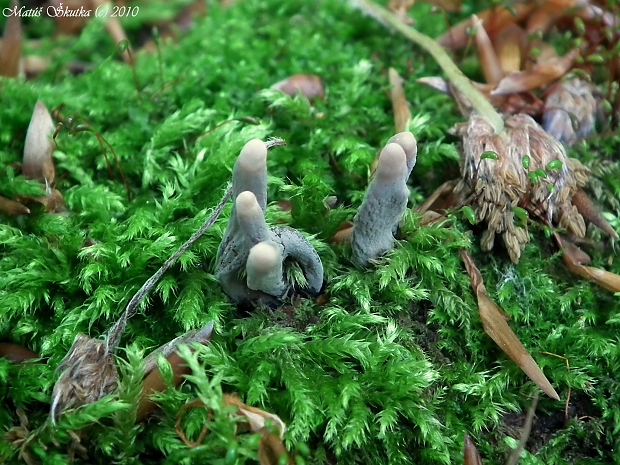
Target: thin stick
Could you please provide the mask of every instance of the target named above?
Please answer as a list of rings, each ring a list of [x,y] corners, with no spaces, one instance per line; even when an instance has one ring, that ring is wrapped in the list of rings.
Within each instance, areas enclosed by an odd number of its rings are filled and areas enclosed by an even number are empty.
[[[402,23],[400,19],[386,9],[368,0],[350,0],[353,5],[386,26],[400,33],[432,55],[435,60],[444,71],[451,82],[469,101],[475,110],[491,124],[498,135],[504,130],[504,123],[503,119],[486,98],[475,88],[450,57],[444,48],[433,39]]]
[[[229,186],[218,205],[210,216],[198,231],[193,234],[160,268],[156,273],[149,278],[132,298],[128,304],[123,315],[109,331],[106,337],[107,342],[106,351],[108,353],[112,352],[118,344],[129,318],[134,315],[138,307],[146,297],[152,289],[159,281],[168,269],[170,269],[176,262],[216,221],[222,212],[232,193],[232,187]]]

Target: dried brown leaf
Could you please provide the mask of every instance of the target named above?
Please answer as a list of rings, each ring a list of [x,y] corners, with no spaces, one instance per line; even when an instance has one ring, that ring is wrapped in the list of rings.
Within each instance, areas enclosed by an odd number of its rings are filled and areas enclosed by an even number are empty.
[[[619,239],[618,235],[611,225],[607,221],[599,210],[592,201],[582,189],[578,189],[572,199],[571,203],[576,207],[578,211],[584,218],[584,219],[589,221],[598,227],[614,239]]]
[[[53,183],[55,175],[55,169],[52,157],[53,150],[55,145],[52,138],[55,127],[51,116],[43,101],[38,101],[35,106],[26,135],[23,156],[22,167],[22,171],[25,177],[29,179],[38,180],[49,185]]]
[[[255,407],[248,406],[242,402],[236,394],[224,394],[224,402],[230,406],[235,406],[239,409],[239,413],[247,419],[247,425],[251,432],[258,432],[266,427],[266,423],[269,419],[279,431],[280,438],[282,438],[286,430],[286,426],[282,420],[276,415],[262,410]]]
[[[390,0],[388,4],[388,9],[394,13],[403,23],[409,25],[413,24],[413,21],[408,15],[409,10],[414,6],[415,0]]]
[[[54,15],[54,21],[56,22],[57,30],[57,34],[66,35],[78,35],[84,28],[91,17],[78,15],[81,7],[83,11],[93,11],[93,4],[91,0],[50,0],[49,5],[57,11],[60,7],[64,13],[65,7],[69,12],[66,14],[58,14]]]
[[[193,331],[182,336],[161,347],[148,356],[144,364],[147,375],[144,381],[141,396],[137,408],[136,421],[140,421],[149,415],[158,406],[152,401],[151,397],[154,393],[164,391],[167,387],[157,366],[156,366],[158,354],[166,357],[172,369],[174,386],[179,386],[183,380],[184,375],[189,374],[191,371],[176,351],[180,344],[188,344],[193,343],[206,344],[210,340],[214,324],[210,323],[199,331]]]
[[[466,249],[461,249],[460,253],[478,300],[479,311],[484,330],[502,350],[508,357],[512,359],[533,382],[550,397],[555,400],[560,400],[560,398],[542,371],[511,329],[504,317],[501,310],[489,296],[485,288],[481,274]]]
[[[477,16],[473,15],[472,18],[472,24],[476,32],[475,37],[476,43],[476,47],[486,82],[490,84],[497,84],[504,76],[498,57],[489,37],[481,21]]]
[[[271,86],[271,89],[280,91],[292,97],[293,97],[299,93],[310,100],[318,98],[323,98],[325,94],[324,86],[321,78],[318,76],[310,74],[297,74],[276,83]]]
[[[557,242],[563,252],[563,259],[569,271],[594,282],[605,289],[613,293],[620,292],[620,276],[602,269],[583,265],[580,261],[583,257],[581,250],[575,245],[561,239],[561,238],[556,232],[555,237]]]
[[[25,206],[18,202],[8,199],[4,197],[0,196],[0,210],[6,214],[13,216],[23,215],[26,214],[30,214],[30,210]]]
[[[330,243],[339,245],[346,244],[350,243],[353,230],[353,222],[348,221],[343,223],[338,230],[331,239]]]
[[[469,435],[465,433],[464,440],[464,465],[483,465],[483,463],[479,453],[474,443]]]
[[[0,357],[5,358],[14,363],[20,363],[24,362],[28,360],[36,359],[40,358],[40,355],[25,347],[17,344],[7,343],[0,343]]]
[[[545,86],[562,77],[572,68],[575,59],[579,54],[579,50],[574,49],[563,57],[534,65],[530,70],[526,70],[511,74],[503,78],[495,89],[491,93],[491,95],[504,95],[533,90]]]
[[[493,39],[496,34],[511,24],[520,22],[525,18],[534,10],[535,6],[530,4],[517,3],[513,12],[503,7],[495,7],[481,12],[477,14],[483,25],[488,35]],[[470,18],[458,24],[442,35],[437,41],[443,46],[450,49],[455,50],[465,47],[470,42],[470,36],[469,32],[472,27],[472,19]]]
[[[565,10],[559,9],[557,6],[548,4],[540,6],[533,11],[531,13],[527,19],[525,28],[529,35],[538,32],[546,33],[555,22],[565,14]]]
[[[260,465],[280,465],[280,459],[283,455],[288,457],[287,464],[292,465],[296,462],[289,456],[285,446],[281,439],[277,436],[266,431],[262,431],[261,435],[261,439],[259,443],[259,449],[258,453]]]
[[[0,76],[11,77],[17,77],[20,72],[20,62],[22,55],[22,44],[23,36],[21,22],[21,17],[18,15],[10,14],[6,21],[2,44],[0,47]],[[20,9],[17,0],[11,1],[11,9]]]
[[[521,28],[515,24],[511,24],[497,34],[493,44],[497,54],[501,69],[504,75],[508,75],[521,70],[525,55],[525,51],[527,47],[528,39],[526,32]]]
[[[291,465],[295,463],[288,453],[282,441],[283,436],[286,430],[286,426],[278,416],[254,407],[249,406],[243,403],[236,394],[223,394],[223,401],[226,406],[233,406],[237,408],[236,416],[240,417],[243,421],[238,424],[238,433],[245,431],[261,434],[259,446],[259,460],[261,465],[279,465],[282,455],[287,456],[287,463]],[[181,421],[185,411],[195,408],[206,407],[200,400],[195,400],[184,405],[178,413],[175,428],[182,441],[190,447],[199,447],[208,433],[207,422],[204,426],[197,441],[189,441],[181,427]],[[267,427],[267,422],[271,422],[278,430],[278,434],[273,434]],[[207,418],[211,418],[211,412],[207,411]]]
[[[403,88],[403,80],[394,68],[389,68],[388,73],[390,85],[390,98],[394,115],[395,129],[395,133],[400,133],[407,130],[411,117],[410,109]]]

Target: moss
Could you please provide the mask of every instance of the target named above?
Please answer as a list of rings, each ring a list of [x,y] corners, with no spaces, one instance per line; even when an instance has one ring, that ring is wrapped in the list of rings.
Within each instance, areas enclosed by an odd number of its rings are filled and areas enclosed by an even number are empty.
[[[55,51],[58,62],[35,81],[1,80],[0,137],[0,195],[34,195],[40,187],[24,180],[8,166],[20,160],[29,119],[37,98],[51,108],[65,103],[64,116],[80,115],[114,147],[133,196],[129,201],[110,152],[111,180],[96,137],[90,132],[71,133],[71,124],[60,132],[55,156],[58,184],[70,212],[68,217],[37,212],[22,218],[3,217],[0,226],[0,338],[30,347],[47,358],[47,364],[16,366],[0,358],[3,401],[0,407],[2,433],[20,424],[16,409],[23,409],[39,437],[25,449],[30,458],[49,463],[110,463],[240,463],[256,459],[256,437],[235,435],[235,426],[220,401],[223,392],[235,391],[248,403],[278,414],[288,424],[287,443],[307,463],[459,463],[464,432],[470,432],[488,464],[502,464],[511,444],[506,435],[507,414],[524,414],[535,387],[484,333],[457,249],[470,246],[491,295],[512,319],[511,325],[562,396],[580,409],[563,425],[564,404],[541,398],[535,436],[550,418],[562,418],[524,463],[618,463],[620,351],[618,298],[567,273],[541,228],[535,228],[518,266],[500,248],[492,256],[479,253],[461,216],[449,218],[454,228],[420,227],[418,217],[408,213],[401,243],[376,269],[360,270],[351,265],[349,249],[327,244],[342,221],[351,220],[363,197],[372,160],[393,132],[386,69],[393,66],[405,77],[419,149],[417,165],[410,179],[412,202],[417,204],[458,170],[458,146],[445,131],[459,119],[451,101],[415,83],[415,78],[440,73],[431,58],[339,1],[264,0],[223,9],[211,1],[209,12],[179,43],[162,43],[161,57],[139,53],[136,90],[130,68],[121,62],[100,21],[92,21],[79,38],[54,44],[45,39],[41,47]],[[213,275],[214,258],[231,208],[163,280],[128,327],[120,355],[121,379],[118,395],[64,416],[55,431],[45,426],[55,369],[79,331],[97,338],[118,318],[131,296],[202,223],[224,190],[238,152],[248,139],[282,136],[289,145],[269,153],[269,201],[293,200],[290,217],[269,206],[267,220],[282,218],[310,235],[325,265],[328,303],[305,301],[286,311],[258,309],[248,314],[236,309],[223,293]],[[161,411],[149,422],[134,426],[133,416],[140,385],[139,363],[144,352],[215,319],[217,335],[212,344],[186,356],[193,372],[186,384],[158,395]],[[618,229],[618,137],[610,136],[577,146],[572,153],[594,169],[593,189]],[[174,431],[178,408],[197,395],[215,410],[204,445],[190,450]],[[287,76],[304,71],[324,78],[328,96],[314,105],[264,89]],[[445,27],[425,4],[414,9],[421,30],[435,36]],[[206,418],[196,411],[181,422],[187,434],[196,439]],[[593,251],[594,265],[620,273],[616,255]],[[87,59],[95,69],[77,77],[63,71],[67,62]],[[73,445],[70,432],[84,427],[85,459]],[[17,463],[19,450],[3,441],[0,454],[9,463]],[[343,205],[328,212],[322,199],[335,194]],[[126,24],[133,38],[140,34],[141,23],[135,20]]]

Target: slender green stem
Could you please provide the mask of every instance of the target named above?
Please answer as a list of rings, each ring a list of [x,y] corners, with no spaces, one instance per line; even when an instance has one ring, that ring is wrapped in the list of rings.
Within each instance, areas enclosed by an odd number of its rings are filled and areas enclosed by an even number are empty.
[[[472,84],[452,60],[444,48],[433,39],[406,25],[396,16],[386,9],[369,0],[351,0],[352,4],[367,14],[388,27],[400,33],[413,42],[427,51],[436,61],[446,74],[448,78],[460,93],[469,100],[474,109],[490,123],[498,134],[504,130],[504,122],[501,116],[490,103]]]

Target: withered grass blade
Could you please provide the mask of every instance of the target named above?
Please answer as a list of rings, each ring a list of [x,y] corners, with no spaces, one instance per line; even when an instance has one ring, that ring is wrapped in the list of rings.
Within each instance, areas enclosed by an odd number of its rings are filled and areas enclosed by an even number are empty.
[[[489,37],[481,21],[477,16],[473,15],[472,20],[473,27],[476,32],[475,38],[477,51],[485,78],[486,82],[490,84],[497,84],[504,76],[498,57]]]
[[[516,465],[519,461],[521,457],[521,454],[524,449],[529,437],[531,433],[532,426],[535,413],[538,401],[538,392],[536,392],[532,401],[532,403],[527,413],[520,438],[519,442],[516,449],[512,453],[506,465]]]
[[[519,340],[506,321],[502,311],[489,296],[485,288],[481,274],[466,249],[461,249],[460,253],[478,300],[479,312],[485,331],[510,359],[511,358],[536,385],[551,398],[555,400],[561,399],[527,350]]]
[[[395,133],[400,133],[407,130],[411,117],[410,108],[405,95],[403,87],[403,80],[394,68],[389,68],[388,72],[390,85],[390,97],[394,115]]]
[[[576,57],[580,54],[579,50],[575,49],[560,58],[554,59],[534,65],[530,70],[526,70],[511,74],[503,78],[499,83],[496,89],[491,92],[491,95],[504,95],[533,90],[549,84],[565,75],[572,67]]]
[[[483,465],[481,457],[478,451],[476,446],[471,438],[468,434],[465,434],[464,439],[464,465]]]
[[[11,77],[18,77],[20,69],[20,62],[22,54],[22,42],[23,36],[21,22],[21,16],[10,14],[6,21],[2,44],[0,47],[0,76]],[[11,1],[11,9],[15,9],[19,10],[19,6],[17,0]]]

